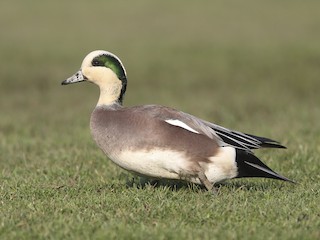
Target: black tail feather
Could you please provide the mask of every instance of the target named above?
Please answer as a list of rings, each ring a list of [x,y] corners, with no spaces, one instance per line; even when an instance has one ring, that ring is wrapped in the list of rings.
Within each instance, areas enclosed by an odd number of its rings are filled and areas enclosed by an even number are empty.
[[[267,138],[244,133],[230,130],[226,129],[219,127],[221,128],[213,128],[219,137],[226,143],[239,149],[244,149],[246,150],[264,148],[287,148],[278,142],[274,140]]]
[[[294,183],[296,183],[295,182],[275,172],[263,163],[255,156],[251,153],[242,150],[236,149],[236,160],[238,168],[238,174],[237,178],[250,177],[255,177],[270,178],[279,180],[288,181]]]
[[[261,142],[259,145],[261,146],[259,147],[268,148],[281,148],[286,149],[286,147],[282,145],[278,142],[274,140],[268,138],[262,137],[257,136],[245,133],[245,135],[246,135],[257,140]]]

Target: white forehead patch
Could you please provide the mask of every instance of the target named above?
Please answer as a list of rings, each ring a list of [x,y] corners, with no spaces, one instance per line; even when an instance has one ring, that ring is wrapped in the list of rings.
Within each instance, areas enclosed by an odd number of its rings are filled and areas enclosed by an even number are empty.
[[[179,120],[175,119],[169,119],[164,121],[168,123],[171,125],[180,127],[192,132],[195,133],[199,134],[199,132],[193,129],[189,126],[183,122]]]

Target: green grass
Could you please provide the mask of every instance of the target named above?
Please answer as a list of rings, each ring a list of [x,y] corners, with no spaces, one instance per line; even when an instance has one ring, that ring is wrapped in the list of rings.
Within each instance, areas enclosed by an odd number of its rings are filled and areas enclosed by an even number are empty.
[[[319,175],[320,165],[320,94],[320,28],[319,1],[219,1],[164,1],[157,3],[140,0],[129,6],[125,1],[71,1],[60,3],[41,1],[6,1],[1,2],[0,15],[1,37],[0,48],[0,239],[239,239],[320,239]],[[89,131],[89,117],[98,97],[98,89],[90,83],[61,87],[60,82],[77,71],[84,56],[93,49],[104,49],[116,53],[126,66],[129,82],[125,102],[127,106],[150,103],[162,104],[180,109],[229,128],[277,139],[287,146],[288,150],[259,150],[257,155],[272,168],[299,183],[295,185],[271,180],[231,180],[221,185],[219,196],[213,196],[195,185],[169,183],[154,187],[112,164],[94,144]]]

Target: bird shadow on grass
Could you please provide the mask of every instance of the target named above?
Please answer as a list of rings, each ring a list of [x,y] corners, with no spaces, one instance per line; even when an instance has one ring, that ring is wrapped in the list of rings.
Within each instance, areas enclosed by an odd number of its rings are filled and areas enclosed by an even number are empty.
[[[173,191],[179,191],[185,189],[189,189],[206,190],[205,187],[200,185],[191,183],[181,180],[173,180],[157,179],[153,179],[142,177],[135,177],[137,178],[128,179],[125,185],[129,188],[145,189],[149,187],[158,188],[167,188]]]
[[[181,180],[173,180],[153,179],[142,177],[132,177],[131,179],[127,179],[126,184],[126,188],[131,188],[144,189],[149,187],[158,188],[168,188],[173,191],[178,191],[185,190],[189,189],[193,191],[207,191],[207,189],[202,185],[197,184],[188,182]],[[271,180],[262,180],[260,179],[255,181],[251,180],[233,180],[215,184],[215,188],[219,191],[224,190],[232,192],[241,191],[251,191],[260,192],[269,191],[273,189],[281,190],[286,184],[285,183],[275,184],[275,182]]]

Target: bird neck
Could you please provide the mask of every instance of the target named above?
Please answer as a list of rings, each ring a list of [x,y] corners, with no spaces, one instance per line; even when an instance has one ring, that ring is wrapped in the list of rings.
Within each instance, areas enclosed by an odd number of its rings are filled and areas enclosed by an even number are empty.
[[[100,86],[100,96],[98,101],[97,106],[110,105],[111,105],[120,101],[119,100],[121,93],[122,85],[120,81],[109,84],[111,83]],[[122,104],[121,101],[120,104]]]

